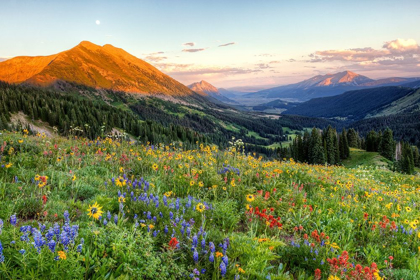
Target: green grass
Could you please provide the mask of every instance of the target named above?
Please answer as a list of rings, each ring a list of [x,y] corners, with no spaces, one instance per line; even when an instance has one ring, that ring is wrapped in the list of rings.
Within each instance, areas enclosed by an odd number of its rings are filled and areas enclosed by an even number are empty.
[[[367,152],[364,150],[354,148],[350,148],[350,158],[343,161],[343,165],[348,168],[355,168],[359,166],[380,166],[387,167],[389,162],[389,160],[388,160],[382,156],[377,152]]]

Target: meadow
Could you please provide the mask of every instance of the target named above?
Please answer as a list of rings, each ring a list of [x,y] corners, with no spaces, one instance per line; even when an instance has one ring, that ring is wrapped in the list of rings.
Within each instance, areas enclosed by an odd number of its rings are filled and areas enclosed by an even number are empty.
[[[420,177],[396,173],[373,166],[349,168],[334,166],[301,164],[291,160],[266,160],[253,154],[243,154],[241,140],[233,141],[228,149],[220,150],[215,146],[197,143],[194,149],[185,149],[180,142],[169,145],[148,145],[109,138],[91,140],[74,137],[48,137],[40,134],[32,135],[25,130],[20,132],[2,132],[0,138],[0,279],[276,279],[420,279],[420,212],[419,205]]]

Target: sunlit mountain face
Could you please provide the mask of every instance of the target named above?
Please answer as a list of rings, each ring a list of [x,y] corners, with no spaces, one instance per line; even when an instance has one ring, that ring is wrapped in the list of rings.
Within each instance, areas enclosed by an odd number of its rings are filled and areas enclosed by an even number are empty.
[[[26,56],[16,57],[0,63],[0,80],[12,83],[24,83],[39,86],[47,87],[56,85],[59,82],[66,82],[83,85],[94,88],[100,88],[133,93],[161,94],[175,96],[184,96],[193,94],[193,92],[187,87],[161,72],[150,64],[128,53],[122,49],[109,45],[100,46],[87,41],[83,41],[72,49],[48,56],[24,57]]]

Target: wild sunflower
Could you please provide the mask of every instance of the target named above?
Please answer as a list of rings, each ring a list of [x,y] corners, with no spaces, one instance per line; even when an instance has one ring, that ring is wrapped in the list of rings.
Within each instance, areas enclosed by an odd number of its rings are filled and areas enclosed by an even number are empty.
[[[206,209],[205,208],[204,204],[200,203],[199,202],[196,206],[196,210],[200,212],[202,212]]]
[[[97,220],[102,216],[103,211],[101,210],[102,208],[95,202],[96,203],[91,206],[90,204],[88,210],[87,210],[89,218],[90,217],[92,217]]]
[[[123,196],[119,196],[121,197],[118,197],[118,202],[120,203],[124,203],[125,202],[125,198]]]
[[[66,260],[66,255],[64,251],[58,251],[58,255],[59,259],[64,260]]]
[[[254,201],[255,197],[253,196],[255,195],[249,194],[246,196],[246,200],[249,202],[250,202]]]

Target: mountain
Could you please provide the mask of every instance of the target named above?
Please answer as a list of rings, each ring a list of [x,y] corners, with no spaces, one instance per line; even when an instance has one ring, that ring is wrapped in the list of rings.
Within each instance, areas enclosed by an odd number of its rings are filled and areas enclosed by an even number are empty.
[[[206,96],[210,96],[216,99],[225,103],[235,104],[236,102],[223,95],[219,90],[219,89],[215,87],[209,83],[203,80],[202,81],[194,83],[188,86],[191,90],[201,95]]]
[[[306,101],[315,98],[339,95],[347,91],[384,86],[398,86],[410,82],[418,80],[420,78],[401,78],[397,77],[375,80],[369,78],[350,71],[345,71],[335,74],[319,75],[295,84],[286,85],[263,90],[249,94],[245,97],[252,98],[267,98],[265,99],[276,98],[285,99],[295,101]]]
[[[404,86],[414,88],[419,88],[420,86],[420,79],[418,80],[404,84],[402,85]]]
[[[355,89],[365,83],[372,82],[373,80],[367,77],[349,71],[346,71],[334,74],[319,75],[295,84],[276,87],[267,89],[246,95],[248,97],[253,98],[257,97],[264,98],[273,98],[292,99],[300,101],[308,100],[313,98],[337,95],[349,90]]]
[[[420,90],[404,87],[395,87],[380,87],[346,92],[337,96],[318,98],[312,99],[284,112],[286,114],[300,115],[314,117],[333,118],[351,121],[379,115],[389,115],[416,109],[417,104],[420,104]]]
[[[401,85],[406,86],[404,85],[411,82],[420,81],[420,78],[407,78],[395,77],[391,77],[393,78],[388,78],[375,80],[371,82],[368,82],[361,85],[364,86],[372,87],[385,86],[390,86],[388,85],[396,86]]]
[[[12,83],[22,83],[45,87],[54,87],[61,83],[67,83],[83,85],[88,87],[106,89],[131,93],[152,94],[160,94],[172,96],[186,96],[194,94],[190,89],[160,71],[151,65],[119,48],[109,45],[100,46],[87,41],[84,41],[75,47],[69,50],[54,55],[31,57],[26,56],[13,58],[0,63],[0,80]]]

